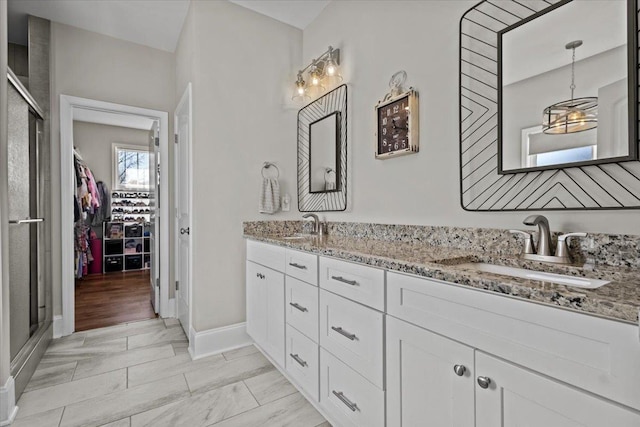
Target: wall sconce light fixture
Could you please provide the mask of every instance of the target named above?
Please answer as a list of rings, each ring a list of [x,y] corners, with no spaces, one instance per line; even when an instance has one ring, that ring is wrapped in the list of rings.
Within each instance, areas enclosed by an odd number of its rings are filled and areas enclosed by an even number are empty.
[[[334,49],[330,45],[326,51],[316,59],[314,59],[304,68],[298,71],[292,100],[298,102],[305,102],[322,94],[329,87],[335,86],[342,81],[342,76],[340,75],[338,67],[340,63],[340,49]],[[304,76],[308,71],[307,81],[305,81]]]

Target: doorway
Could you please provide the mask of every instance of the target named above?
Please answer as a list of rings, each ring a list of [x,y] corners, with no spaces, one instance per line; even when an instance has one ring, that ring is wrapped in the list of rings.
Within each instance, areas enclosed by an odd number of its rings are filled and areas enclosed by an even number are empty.
[[[111,326],[127,322],[150,319],[156,316],[153,289],[150,285],[152,260],[152,220],[155,216],[155,188],[152,188],[153,155],[155,136],[155,122],[140,123],[152,129],[142,129],[111,125],[80,120],[73,120],[74,165],[77,185],[74,204],[75,330],[80,331]]]
[[[132,289],[123,288],[122,278],[130,273],[131,282],[141,287],[140,296],[147,301],[147,310],[155,308],[161,317],[173,317],[175,311],[169,298],[169,264],[168,251],[162,251],[158,249],[168,243],[168,203],[168,176],[162,173],[164,165],[160,160],[168,158],[168,113],[159,111],[62,95],[60,101],[61,165],[61,201],[72,200],[77,190],[77,180],[74,164],[74,154],[82,154],[74,151],[74,132],[78,132],[78,122],[96,125],[138,129],[143,132],[148,143],[146,147],[137,147],[139,151],[147,153],[146,174],[142,172],[142,167],[135,167],[128,173],[121,174],[125,181],[122,188],[112,185],[109,192],[112,202],[110,206],[110,220],[99,223],[98,230],[102,234],[101,255],[103,273],[109,273],[109,269],[118,269],[118,264],[123,265],[119,276],[104,275],[115,292],[123,296]],[[54,337],[68,335],[76,330],[76,303],[84,303],[76,292],[76,280],[78,272],[73,204],[61,202],[62,273],[62,316],[54,318]],[[120,141],[107,148],[111,150],[112,184],[117,182],[122,171],[118,169],[118,151],[125,158],[131,159],[137,156],[134,150],[128,152],[126,141]],[[138,186],[141,181],[146,181],[149,186],[148,192]],[[113,242],[107,250],[106,242]],[[113,257],[107,261],[107,252]],[[108,284],[102,281],[102,288]],[[88,327],[79,325],[84,330]],[[112,253],[117,249],[119,254]]]

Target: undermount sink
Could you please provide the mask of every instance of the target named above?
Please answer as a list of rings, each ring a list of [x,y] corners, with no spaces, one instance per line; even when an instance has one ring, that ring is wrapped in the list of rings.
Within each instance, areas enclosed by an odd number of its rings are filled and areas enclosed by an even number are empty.
[[[458,267],[470,269],[501,275],[548,282],[569,286],[590,289],[594,289],[610,283],[610,281],[580,277],[551,273],[537,271],[520,268],[504,266],[478,262],[459,264]]]
[[[307,239],[316,237],[315,235],[309,234],[294,234],[296,235],[286,236],[282,237],[282,239],[287,240],[296,240]]]

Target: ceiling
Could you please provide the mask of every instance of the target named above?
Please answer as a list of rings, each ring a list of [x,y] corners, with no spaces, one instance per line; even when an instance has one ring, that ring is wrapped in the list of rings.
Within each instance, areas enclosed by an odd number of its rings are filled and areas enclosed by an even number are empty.
[[[581,40],[585,43],[576,50],[576,62],[594,55],[626,44],[627,33],[626,0],[581,0],[571,2],[508,32],[503,35],[503,86],[571,64],[572,53],[564,48],[567,43],[576,40]]]
[[[32,15],[53,21],[170,52],[174,52],[188,11],[190,0],[94,0],[90,1],[68,0],[8,0],[9,42],[27,45],[27,15]],[[330,1],[325,0],[229,0],[234,3],[298,28],[303,29],[318,16]],[[192,0],[196,1],[221,1],[219,0]]]

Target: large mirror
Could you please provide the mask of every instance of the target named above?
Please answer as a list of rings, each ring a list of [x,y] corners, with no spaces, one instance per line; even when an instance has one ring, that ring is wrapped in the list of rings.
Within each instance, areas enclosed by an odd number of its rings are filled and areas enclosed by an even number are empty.
[[[460,192],[462,208],[471,211],[497,211],[587,209],[640,209],[640,162],[638,158],[638,76],[638,0],[500,0],[480,1],[462,16],[460,23]]]
[[[345,210],[347,206],[347,85],[342,85],[319,98],[301,109],[298,114],[298,208],[300,212],[337,211]]]
[[[629,45],[634,46],[635,33],[628,31],[627,0],[576,0],[562,2],[529,20],[523,20],[498,32],[499,68],[499,108],[500,120],[499,145],[500,173],[512,173],[524,170],[539,170],[635,159],[635,122],[629,123],[628,117],[635,117],[635,103],[627,101],[636,86],[633,56],[629,54]]]
[[[334,191],[339,191],[340,179],[339,157],[340,155],[340,112],[334,112],[329,115],[322,118],[314,122],[309,125],[309,143],[311,152],[309,169],[310,177],[310,192],[315,193]]]

